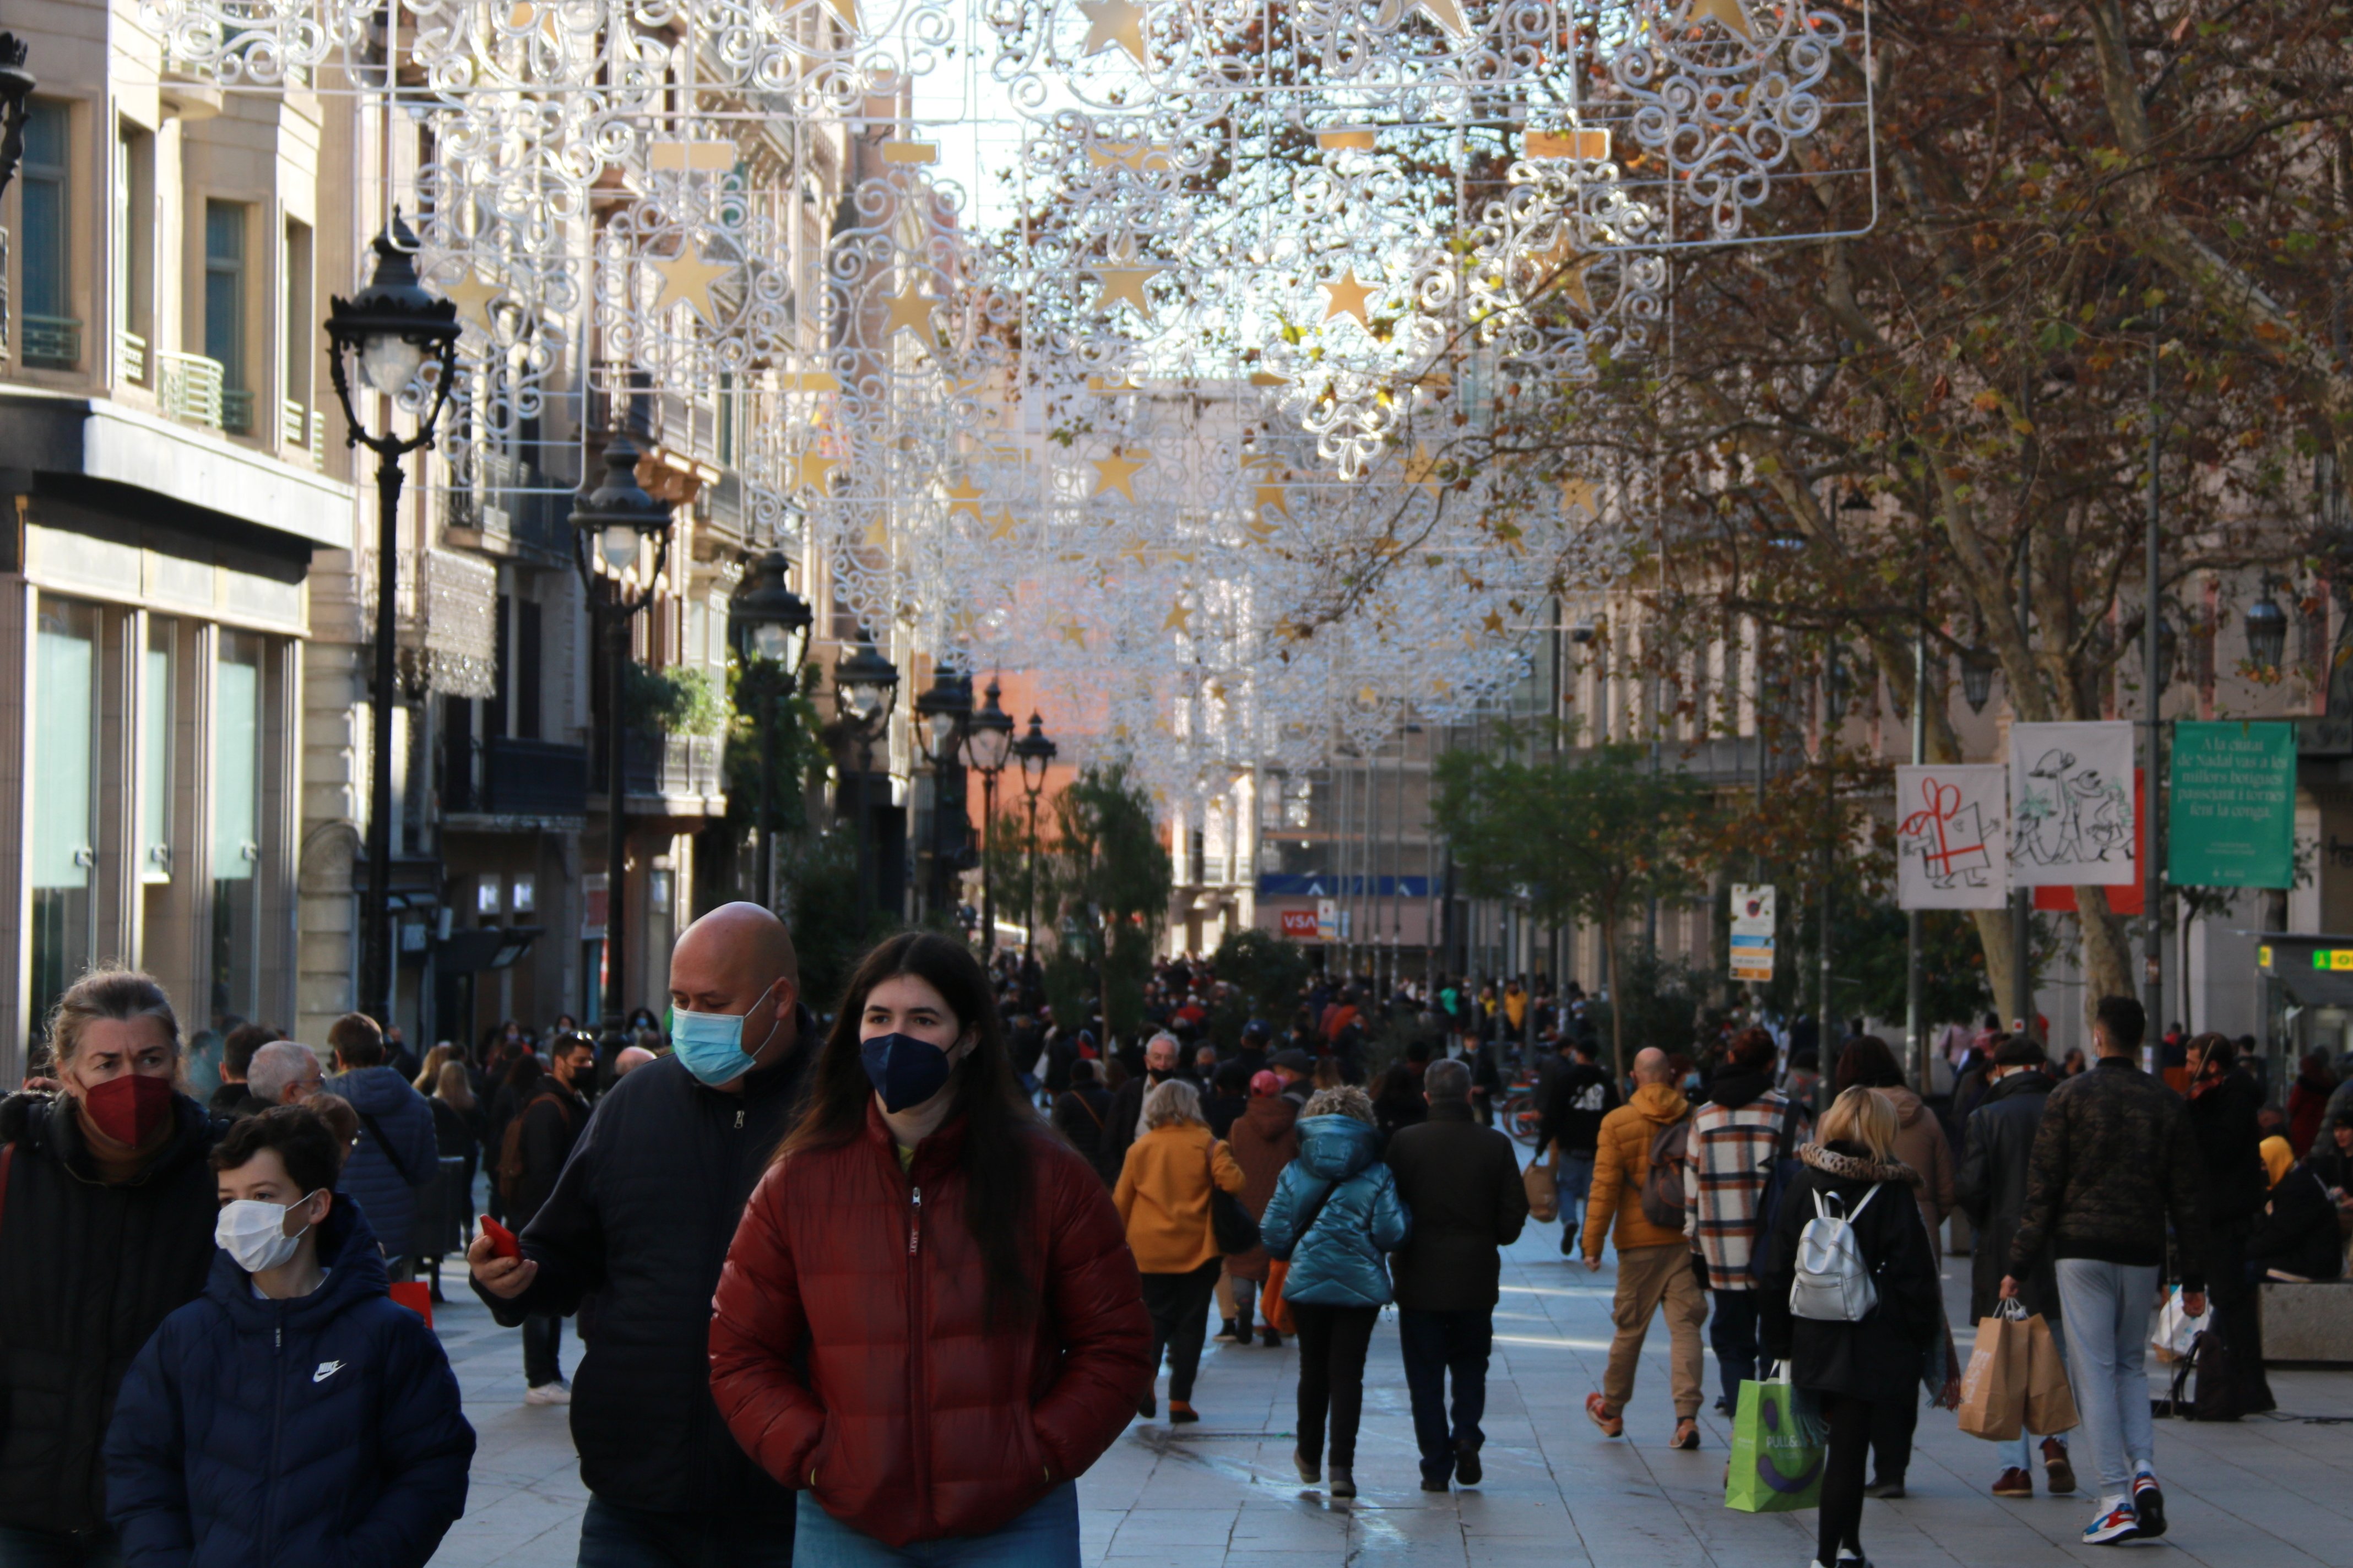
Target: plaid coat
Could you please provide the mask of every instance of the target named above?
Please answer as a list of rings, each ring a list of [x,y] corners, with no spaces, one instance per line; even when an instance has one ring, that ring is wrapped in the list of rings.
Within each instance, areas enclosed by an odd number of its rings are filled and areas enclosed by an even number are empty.
[[[1713,1102],[1700,1106],[1693,1117],[1689,1161],[1685,1167],[1686,1232],[1704,1257],[1713,1288],[1748,1289],[1752,1259],[1758,1241],[1759,1206],[1772,1164],[1786,1108],[1791,1103],[1784,1094],[1769,1089],[1737,1110]],[[1805,1118],[1801,1110],[1792,1149],[1804,1139]]]

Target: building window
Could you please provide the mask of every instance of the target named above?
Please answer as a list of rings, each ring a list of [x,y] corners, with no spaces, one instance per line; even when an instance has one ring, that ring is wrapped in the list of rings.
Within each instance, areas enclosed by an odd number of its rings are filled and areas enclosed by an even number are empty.
[[[222,427],[243,435],[252,427],[252,398],[246,365],[247,208],[232,202],[208,201],[206,205],[206,254],[204,334],[205,356],[222,366]]]
[[[150,374],[154,253],[153,137],[126,122],[121,125],[115,144],[112,276],[118,378],[126,383],[148,384]]]
[[[23,244],[22,274],[24,299],[22,356],[25,364],[71,370],[80,362],[80,321],[73,317],[70,216],[70,107],[59,101],[36,101],[29,109],[24,127],[24,151],[19,177]]]
[[[94,820],[92,788],[95,773],[98,612],[94,606],[43,595],[37,612],[34,706],[32,831],[26,849],[31,892],[31,999],[37,1029],[60,994],[90,965],[94,955]]]
[[[175,623],[167,618],[153,617],[149,621],[143,668],[142,723],[141,845],[140,872],[142,882],[160,884],[171,881],[172,859],[170,835],[174,771]]]
[[[223,630],[215,671],[212,856],[213,903],[211,1005],[217,1028],[253,1019],[259,1008],[259,889],[262,717],[262,642],[256,635]]]

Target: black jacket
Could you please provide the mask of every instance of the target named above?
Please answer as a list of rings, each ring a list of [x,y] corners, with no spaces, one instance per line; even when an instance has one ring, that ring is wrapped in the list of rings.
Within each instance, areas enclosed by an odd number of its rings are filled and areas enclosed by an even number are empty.
[[[1441,1101],[1430,1106],[1426,1121],[1398,1129],[1389,1139],[1384,1155],[1412,1222],[1410,1234],[1393,1261],[1395,1300],[1401,1309],[1437,1311],[1490,1310],[1498,1302],[1499,1248],[1518,1239],[1529,1208],[1515,1152],[1507,1134],[1477,1124],[1467,1103]]]
[[[1139,1071],[1126,1079],[1112,1096],[1097,1165],[1108,1183],[1115,1183],[1123,1168],[1127,1150],[1134,1143],[1145,1098],[1155,1084],[1147,1072]]]
[[[2342,1274],[2344,1251],[2336,1206],[2329,1198],[2320,1176],[2308,1165],[2293,1166],[2269,1195],[2267,1205],[2248,1241],[2246,1252],[2250,1268],[2257,1271],[2274,1268],[2312,1280],[2335,1280]]]
[[[2263,1096],[2251,1076],[2235,1068],[2219,1082],[2188,1101],[2189,1117],[2206,1172],[2209,1217],[2215,1226],[2245,1225],[2263,1208],[2268,1197],[2269,1179],[2259,1151],[2263,1134],[2258,1120]]]
[[[1608,1071],[1591,1063],[1571,1063],[1553,1078],[1549,1093],[1541,1104],[1537,1148],[1541,1152],[1557,1140],[1564,1153],[1589,1158],[1597,1153],[1601,1119],[1620,1104],[1620,1094]]]
[[[2203,1289],[2208,1246],[2203,1163],[2182,1098],[2126,1058],[2103,1058],[2094,1068],[2057,1086],[2048,1097],[2030,1162],[2028,1197],[2009,1258],[2009,1272],[2023,1279],[2043,1257],[2084,1258],[2131,1266],[2165,1267],[2168,1222],[2180,1256],[2184,1289]]]
[[[540,1267],[530,1289],[510,1300],[476,1289],[501,1325],[514,1326],[527,1314],[568,1315],[590,1304],[595,1319],[573,1382],[570,1424],[584,1481],[593,1492],[629,1508],[703,1514],[728,1509],[788,1514],[791,1497],[742,1455],[711,1398],[707,1346],[712,1299],[743,1207],[797,1111],[806,1069],[823,1040],[811,1013],[797,1010],[797,1042],[782,1062],[750,1074],[741,1094],[704,1088],[671,1056],[631,1070],[599,1100],[547,1199],[521,1236],[524,1254]]]
[[[201,1293],[216,1251],[216,1182],[206,1157],[229,1125],[188,1098],[175,1097],[174,1134],[142,1175],[121,1185],[102,1183],[89,1160],[73,1110],[47,1095],[17,1094],[0,1103],[0,1142],[13,1146],[5,1210],[0,1215],[0,1524],[56,1532],[90,1531],[105,1521],[100,1447],[124,1373],[164,1318]]]
[[[1101,1152],[1106,1136],[1113,1097],[1096,1083],[1071,1087],[1055,1100],[1050,1118],[1052,1126],[1101,1173]]]
[[[1914,1194],[1920,1176],[1898,1161],[1873,1162],[1854,1144],[1801,1146],[1804,1178],[1792,1186],[1766,1240],[1759,1288],[1760,1342],[1767,1356],[1788,1363],[1790,1379],[1798,1386],[1883,1403],[1915,1404],[1930,1354],[1941,1355],[1945,1326],[1936,1260]],[[1878,1303],[1861,1321],[1851,1323],[1796,1318],[1789,1310],[1798,1242],[1805,1225],[1816,1216],[1816,1194],[1842,1198],[1864,1261],[1874,1277]],[[1877,1182],[1877,1194],[1856,1212]]]
[[[2030,1162],[2045,1102],[2056,1083],[2048,1072],[2031,1068],[1992,1082],[1966,1122],[1962,1160],[1956,1179],[1956,1197],[1977,1234],[1971,1266],[1970,1318],[1978,1321],[1993,1314],[2026,1200]],[[2061,1318],[2054,1264],[2046,1256],[2031,1272],[2019,1276],[2021,1300],[2029,1313],[2040,1313],[2055,1325]]]
[[[543,1079],[521,1114],[517,1140],[520,1171],[514,1183],[506,1224],[519,1230],[526,1226],[552,1194],[560,1173],[591,1114],[587,1102],[575,1090],[567,1089],[551,1075]]]
[[[240,1082],[225,1082],[213,1091],[207,1101],[207,1108],[216,1114],[234,1119],[259,1112],[269,1108],[269,1103],[251,1094],[247,1084]]]

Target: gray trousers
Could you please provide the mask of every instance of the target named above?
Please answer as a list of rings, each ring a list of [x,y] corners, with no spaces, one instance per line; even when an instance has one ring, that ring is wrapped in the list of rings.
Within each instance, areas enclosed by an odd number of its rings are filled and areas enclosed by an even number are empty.
[[[2061,1258],[2056,1265],[2072,1388],[2083,1425],[2083,1436],[2097,1474],[2100,1501],[2106,1502],[2127,1496],[2136,1469],[2154,1467],[2154,1426],[2145,1363],[2150,1313],[2161,1271],[2154,1266],[2127,1266],[2087,1259]]]

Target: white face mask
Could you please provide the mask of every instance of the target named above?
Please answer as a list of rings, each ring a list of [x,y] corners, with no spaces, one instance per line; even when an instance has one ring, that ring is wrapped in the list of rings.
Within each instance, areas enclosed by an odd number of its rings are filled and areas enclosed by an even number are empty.
[[[298,1249],[301,1236],[309,1230],[309,1223],[292,1236],[284,1233],[283,1224],[293,1205],[279,1205],[259,1200],[236,1200],[221,1206],[216,1223],[216,1242],[249,1275],[280,1268],[291,1259]]]

